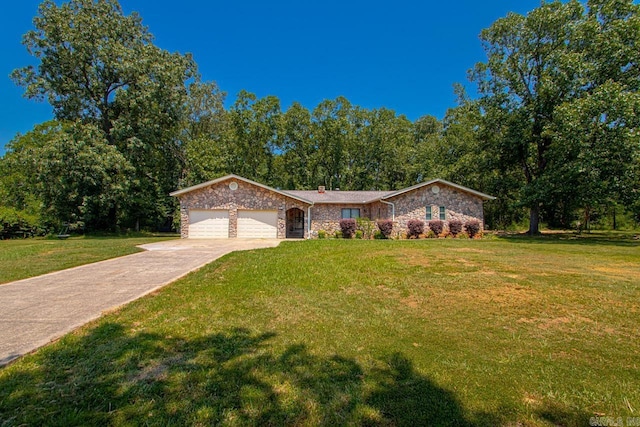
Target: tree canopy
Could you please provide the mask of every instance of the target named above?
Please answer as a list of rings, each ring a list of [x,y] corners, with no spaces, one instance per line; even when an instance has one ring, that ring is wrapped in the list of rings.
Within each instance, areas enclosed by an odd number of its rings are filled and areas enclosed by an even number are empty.
[[[116,0],[73,0],[60,5],[48,0],[42,3],[34,22],[35,29],[25,34],[23,41],[28,51],[40,61],[37,67],[29,66],[13,71],[12,76],[16,83],[24,87],[26,97],[47,100],[53,107],[57,121],[73,123],[74,130],[87,125],[85,132],[92,137],[95,151],[117,155],[117,163],[127,162],[128,177],[126,197],[110,208],[108,221],[93,222],[92,217],[85,217],[88,226],[102,228],[107,224],[126,226],[137,224],[157,225],[173,208],[168,193],[174,188],[182,170],[180,133],[186,115],[187,81],[196,75],[196,67],[190,56],[167,52],[154,45],[152,36],[136,13],[125,16]],[[63,151],[63,147],[51,141],[51,150],[62,149],[55,154],[72,162],[76,153]],[[96,197],[101,197],[102,187],[95,187]],[[89,180],[91,171],[87,169],[85,178]]]
[[[497,135],[490,149],[505,162],[519,166],[523,180],[520,202],[530,210],[530,234],[538,233],[541,212],[552,218],[559,205],[565,205],[564,210],[583,207],[587,213],[593,205],[612,199],[621,200],[618,182],[631,174],[638,149],[637,126],[633,117],[638,95],[638,53],[640,8],[630,0],[600,0],[587,2],[586,7],[575,0],[564,3],[557,1],[543,4],[525,16],[512,13],[496,22],[480,35],[489,60],[476,65],[474,75],[480,90],[484,125]],[[615,166],[605,164],[611,159],[618,159]]]
[[[89,229],[160,227],[170,222],[177,202],[167,195],[175,189],[233,173],[279,188],[311,189],[320,185],[347,190],[399,189],[437,176],[498,196],[485,207],[489,227],[507,226],[522,219],[528,209],[530,233],[537,233],[540,222],[567,227],[575,218],[587,223],[602,206],[621,206],[634,211],[640,220],[640,113],[640,7],[631,0],[549,1],[525,15],[509,13],[479,35],[488,59],[475,65],[469,76],[478,86],[479,97],[471,99],[460,84],[453,87],[459,103],[442,120],[426,115],[413,121],[385,107],[370,109],[355,105],[343,96],[324,100],[310,109],[296,102],[284,107],[275,95],[260,97],[243,89],[226,109],[226,95],[214,81],[202,81],[192,56],[160,49],[136,12],[126,16],[116,0],[71,0],[60,4],[47,0],[41,4],[32,29],[24,37],[24,45],[39,63],[13,71],[12,79],[25,89],[25,96],[50,102],[56,120],[36,126],[31,132],[14,137],[0,163],[0,204],[23,217],[40,218],[46,223],[75,222]]]

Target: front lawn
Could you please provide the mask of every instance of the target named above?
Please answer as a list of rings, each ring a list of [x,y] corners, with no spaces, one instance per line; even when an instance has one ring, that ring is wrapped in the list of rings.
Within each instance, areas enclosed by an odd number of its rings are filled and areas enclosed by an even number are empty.
[[[232,253],[156,293],[135,302],[0,370],[0,425],[318,425],[585,426],[594,416],[637,417],[640,410],[640,246],[633,239],[564,239],[557,237],[538,239],[506,238],[491,240],[354,241],[326,240],[282,243],[278,248]]]
[[[77,266],[89,263],[126,255],[141,251],[137,245],[163,240],[176,237],[170,235],[162,237],[155,237],[151,236],[139,237],[109,236],[79,236],[63,240],[48,238],[39,238],[0,240],[0,284]]]

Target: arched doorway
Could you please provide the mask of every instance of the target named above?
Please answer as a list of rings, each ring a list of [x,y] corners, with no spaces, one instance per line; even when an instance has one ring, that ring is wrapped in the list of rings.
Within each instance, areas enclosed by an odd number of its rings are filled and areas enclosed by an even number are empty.
[[[298,208],[292,208],[287,211],[286,216],[286,238],[304,238],[304,211]]]

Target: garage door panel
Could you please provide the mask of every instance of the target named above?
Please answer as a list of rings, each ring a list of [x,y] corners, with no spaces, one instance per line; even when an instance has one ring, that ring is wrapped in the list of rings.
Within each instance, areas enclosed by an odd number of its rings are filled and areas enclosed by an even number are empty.
[[[189,238],[228,238],[229,234],[229,213],[225,210],[192,210],[189,214],[190,223],[189,228]]]
[[[238,222],[237,233],[239,238],[277,238],[277,233],[278,215],[277,211],[251,210],[238,210]]]

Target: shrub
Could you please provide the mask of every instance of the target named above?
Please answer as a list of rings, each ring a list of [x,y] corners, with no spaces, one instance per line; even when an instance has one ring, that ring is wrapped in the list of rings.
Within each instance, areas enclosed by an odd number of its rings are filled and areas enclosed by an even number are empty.
[[[449,232],[455,237],[462,232],[463,228],[463,223],[459,220],[455,219],[449,221]]]
[[[431,230],[429,230],[426,235],[427,238],[437,238],[438,236]]]
[[[378,220],[377,222],[377,226],[379,230],[383,237],[383,238],[388,239],[391,235],[393,228],[393,221],[391,220]]]
[[[419,237],[424,231],[424,222],[420,220],[414,219],[407,221],[407,229],[408,227],[407,236],[409,238],[419,238]]]
[[[318,239],[324,239],[328,236],[327,235],[326,231],[322,230],[319,230],[318,233]]]
[[[343,237],[343,235],[341,231],[340,230],[336,230],[334,233],[334,237],[337,239],[339,239]]]
[[[371,239],[374,231],[374,222],[367,218],[360,217],[356,218],[357,230],[362,231],[362,238]],[[357,236],[356,234],[356,238],[358,238]]]
[[[41,225],[39,216],[9,207],[0,206],[0,239],[16,237],[25,237],[37,235],[42,233]]]
[[[439,220],[431,220],[429,223],[429,228],[433,231],[436,236],[438,236],[443,232],[444,226],[443,221]]]
[[[364,233],[362,230],[356,230],[355,233],[355,238],[358,239],[363,239]]]
[[[357,227],[356,220],[352,218],[349,218],[345,219],[341,219],[340,222],[340,226],[343,238],[352,238],[355,232]]]
[[[474,238],[480,231],[480,222],[477,220],[469,220],[471,221],[467,221],[465,225],[466,231],[470,238]]]
[[[377,240],[380,239],[386,239],[386,238],[382,232],[378,230],[374,233],[373,238]]]

